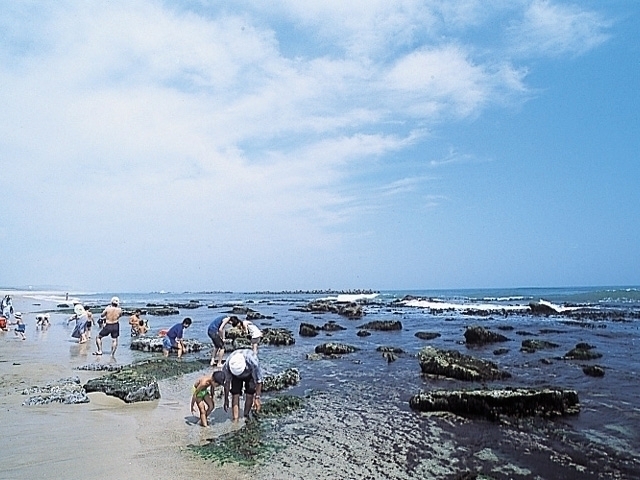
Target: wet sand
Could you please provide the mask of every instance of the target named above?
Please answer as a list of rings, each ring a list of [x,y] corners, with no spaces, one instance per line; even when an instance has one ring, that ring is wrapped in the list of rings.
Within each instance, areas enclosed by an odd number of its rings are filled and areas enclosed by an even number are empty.
[[[66,336],[67,332],[59,328],[65,316],[52,315],[52,327],[44,334],[35,331],[35,311],[46,309],[47,305],[33,305],[33,299],[13,297],[14,310],[23,312],[27,326],[27,340],[21,340],[11,331],[0,334],[0,421],[2,425],[3,443],[0,459],[0,479],[80,478],[84,479],[133,478],[140,480],[164,478],[207,479],[213,478],[240,479],[249,478],[246,472],[236,465],[219,466],[190,456],[184,449],[187,445],[203,443],[207,439],[240,427],[242,424],[233,424],[219,405],[211,418],[212,426],[204,429],[192,423],[198,420],[189,410],[190,388],[196,377],[206,372],[200,372],[160,382],[162,397],[159,401],[128,404],[100,393],[89,394],[90,402],[86,404],[29,406],[21,405],[29,397],[21,394],[25,388],[76,376],[83,382],[101,373],[74,370],[75,366],[95,361],[91,354],[96,349],[92,339],[88,344],[79,346]],[[118,363],[128,363],[128,352],[120,346],[116,356]],[[110,341],[105,341],[105,350],[110,352]],[[107,353],[102,363],[112,361]]]

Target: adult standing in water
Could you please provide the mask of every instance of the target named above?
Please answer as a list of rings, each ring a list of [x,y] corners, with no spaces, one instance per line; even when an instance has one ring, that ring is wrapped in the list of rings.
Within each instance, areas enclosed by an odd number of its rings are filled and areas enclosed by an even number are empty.
[[[214,346],[210,363],[212,367],[215,363],[218,368],[222,368],[222,359],[224,355],[225,327],[227,323],[239,320],[236,316],[220,315],[213,320],[208,327],[207,333],[212,341]],[[215,362],[217,357],[217,363]]]
[[[112,297],[110,305],[105,308],[100,317],[104,322],[104,326],[100,331],[96,339],[97,350],[93,355],[102,355],[102,338],[108,335],[110,335],[112,339],[112,344],[111,357],[115,356],[116,349],[117,349],[119,333],[119,319],[122,315],[122,310],[119,306],[120,301],[117,296]]]

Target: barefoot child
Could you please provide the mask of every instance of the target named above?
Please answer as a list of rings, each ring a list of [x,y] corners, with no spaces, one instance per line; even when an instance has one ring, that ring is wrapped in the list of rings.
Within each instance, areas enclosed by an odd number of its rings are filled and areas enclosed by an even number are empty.
[[[22,340],[26,340],[25,331],[26,326],[22,321],[22,314],[19,312],[15,312],[14,316],[16,320],[16,328],[14,329],[15,335],[20,335]]]
[[[197,405],[200,418],[200,425],[204,427],[208,426],[208,422],[207,417],[213,412],[214,406],[213,396],[215,388],[224,384],[225,376],[221,371],[216,371],[210,376],[204,376],[198,379],[194,385],[190,408],[192,412],[195,412],[195,405]]]

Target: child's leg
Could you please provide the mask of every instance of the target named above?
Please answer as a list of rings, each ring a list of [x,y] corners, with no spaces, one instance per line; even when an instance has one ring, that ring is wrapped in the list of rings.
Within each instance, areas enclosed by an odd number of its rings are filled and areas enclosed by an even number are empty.
[[[200,425],[204,427],[208,426],[207,415],[207,405],[205,401],[201,399],[197,403],[200,415]]]

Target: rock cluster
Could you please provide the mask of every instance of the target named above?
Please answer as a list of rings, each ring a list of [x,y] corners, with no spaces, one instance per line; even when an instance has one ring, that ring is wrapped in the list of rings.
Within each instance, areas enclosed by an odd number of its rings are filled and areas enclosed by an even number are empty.
[[[319,327],[312,324],[303,322],[300,324],[299,333],[300,336],[309,337],[313,337],[318,335],[320,331],[326,331],[331,332],[335,331],[346,330],[346,328],[338,324],[334,321],[330,321]]]
[[[565,359],[580,360],[591,360],[601,358],[603,354],[591,351],[596,347],[585,343],[578,343],[573,349],[566,353],[564,357]]]
[[[528,353],[533,353],[538,350],[551,349],[559,347],[559,345],[555,343],[541,340],[535,340],[529,339],[522,341],[521,351]]]
[[[283,345],[291,345],[295,344],[295,339],[292,332],[290,330],[282,328],[266,328],[262,331],[263,335],[261,343],[267,345],[276,345],[274,346]]]
[[[329,301],[330,300],[318,300],[311,302],[304,307],[303,307],[292,310],[315,313],[335,313],[348,318],[361,318],[364,314],[362,306],[354,302],[345,303]]]

